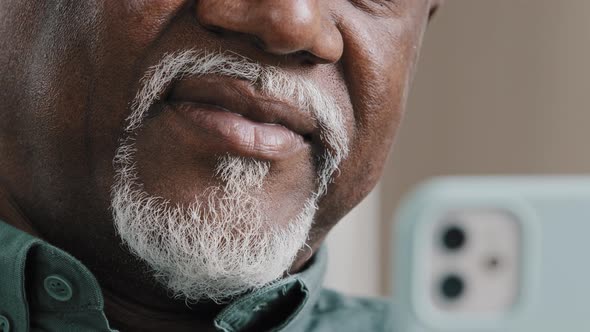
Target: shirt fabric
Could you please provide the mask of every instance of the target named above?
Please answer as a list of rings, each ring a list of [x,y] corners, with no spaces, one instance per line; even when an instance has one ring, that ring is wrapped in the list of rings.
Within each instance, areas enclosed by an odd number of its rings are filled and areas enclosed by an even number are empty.
[[[79,261],[67,253],[43,241],[0,221],[0,332],[52,331],[65,332],[81,332],[90,331],[113,332],[103,311],[104,303],[100,286],[90,271]],[[290,276],[239,298],[231,303],[215,318],[214,324],[219,332],[263,331],[257,328],[263,321],[265,326],[272,322],[273,328],[266,331],[303,332],[353,332],[391,331],[391,306],[388,300],[348,297],[322,287],[327,258],[326,250],[322,248],[315,255],[304,271]]]

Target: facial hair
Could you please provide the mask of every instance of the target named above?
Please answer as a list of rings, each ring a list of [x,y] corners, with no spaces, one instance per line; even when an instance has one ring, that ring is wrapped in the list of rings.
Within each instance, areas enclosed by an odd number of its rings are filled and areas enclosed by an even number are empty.
[[[147,263],[157,280],[170,290],[174,296],[192,302],[208,299],[218,302],[224,302],[242,293],[262,287],[282,277],[306,243],[320,197],[324,194],[333,175],[348,152],[348,141],[341,112],[336,103],[313,84],[299,77],[288,74],[275,67],[264,66],[234,54],[206,53],[190,50],[166,56],[148,72],[132,105],[132,111],[127,120],[126,135],[118,148],[114,161],[116,176],[112,187],[111,204],[116,229],[123,242],[132,253]],[[317,162],[316,190],[310,194],[299,214],[287,223],[268,220],[264,212],[269,207],[265,205],[264,181],[272,165],[265,161],[228,155],[218,157],[215,173],[221,184],[206,189],[186,206],[175,204],[164,198],[147,193],[138,177],[134,158],[136,150],[134,142],[137,131],[142,125],[150,108],[164,89],[173,81],[188,76],[213,75],[226,76],[249,81],[264,94],[282,100],[293,102],[314,117],[321,129],[321,137],[326,149]]]

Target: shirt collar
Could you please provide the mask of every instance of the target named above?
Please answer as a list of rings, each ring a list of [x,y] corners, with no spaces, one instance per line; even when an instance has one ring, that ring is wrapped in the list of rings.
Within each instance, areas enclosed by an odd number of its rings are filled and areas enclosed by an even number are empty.
[[[54,312],[81,310],[98,311],[105,327],[109,326],[103,312],[104,306],[102,294],[98,282],[89,270],[79,261],[67,253],[43,241],[0,221],[0,288],[0,313],[11,317],[17,331],[29,329],[29,309]],[[269,323],[276,331],[286,327],[303,324],[318,299],[326,270],[327,260],[326,248],[322,247],[313,257],[302,272],[289,276],[239,298],[227,306],[215,319],[214,323],[217,329],[224,332],[233,332],[255,329],[263,323],[267,330]],[[66,288],[71,288],[71,297],[64,301],[58,300],[49,288],[50,279],[56,281],[55,277],[66,282]],[[28,278],[25,285],[25,273]]]
[[[101,322],[104,327],[108,326],[103,310],[103,299],[98,283],[90,271],[79,261],[65,252],[43,241],[0,221],[0,278],[0,308],[1,314],[8,316],[16,331],[29,331],[29,312],[47,312],[62,313],[75,311],[80,312],[93,312],[97,314],[97,322]]]
[[[270,323],[273,331],[282,329],[288,326],[304,323],[304,318],[308,316],[319,297],[325,273],[327,262],[327,255],[325,247],[321,247],[302,272],[289,276],[241,298],[232,303],[221,312],[215,320],[215,326],[223,332],[230,332],[246,330],[260,330],[255,328],[262,322]],[[265,325],[264,327],[267,331],[269,327]]]

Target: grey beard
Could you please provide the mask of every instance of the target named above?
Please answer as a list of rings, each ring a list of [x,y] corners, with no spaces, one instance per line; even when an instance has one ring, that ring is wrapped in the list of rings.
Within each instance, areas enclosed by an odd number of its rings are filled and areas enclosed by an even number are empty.
[[[176,206],[162,199],[148,195],[133,178],[120,178],[114,189],[112,203],[117,231],[129,249],[137,256],[146,261],[153,270],[156,279],[172,291],[175,296],[190,301],[198,301],[206,298],[222,302],[244,292],[261,287],[281,277],[292,264],[295,257],[306,241],[316,208],[312,199],[307,201],[301,213],[286,225],[275,225],[265,218],[261,189],[269,167],[269,163],[237,157],[225,156],[218,162],[217,173],[224,183],[223,186],[209,188],[187,208]]]
[[[168,55],[146,75],[142,88],[134,100],[126,129],[128,137],[119,147],[114,162],[116,175],[112,190],[111,204],[116,228],[121,238],[131,252],[144,261],[153,269],[155,277],[177,297],[193,302],[208,298],[218,302],[222,302],[244,292],[261,287],[281,277],[292,264],[300,249],[304,247],[317,207],[318,200],[322,196],[338,166],[348,153],[348,141],[342,115],[337,105],[310,82],[288,74],[275,67],[263,66],[240,56],[216,53],[205,53],[190,50]],[[263,184],[270,167],[269,163],[240,157],[224,156],[218,160],[216,173],[222,184],[208,188],[187,206],[176,205],[163,198],[146,193],[136,174],[134,158],[135,151],[134,136],[141,126],[149,108],[157,99],[158,94],[173,80],[188,75],[202,75],[206,74],[223,75],[246,80],[257,86],[264,94],[283,100],[294,101],[301,109],[310,113],[322,128],[322,140],[328,149],[318,160],[316,191],[310,194],[299,214],[293,219],[279,225],[266,219],[264,211],[270,208],[264,204]]]

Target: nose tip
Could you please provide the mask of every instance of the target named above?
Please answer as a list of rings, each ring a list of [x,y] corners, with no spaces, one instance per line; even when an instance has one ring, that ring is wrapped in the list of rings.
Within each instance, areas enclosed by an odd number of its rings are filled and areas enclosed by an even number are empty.
[[[322,11],[317,0],[267,0],[263,1],[243,0],[200,0],[197,6],[197,18],[200,24],[213,30],[234,32],[234,33],[251,35],[257,46],[270,53],[280,55],[307,53],[311,54],[318,62],[335,62],[339,60],[342,54],[342,37],[335,25]]]

